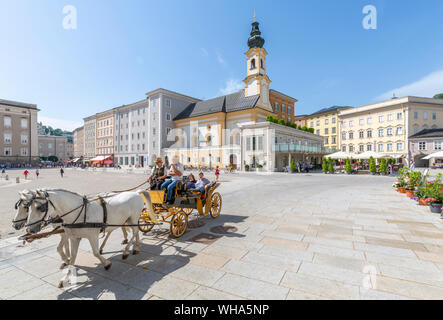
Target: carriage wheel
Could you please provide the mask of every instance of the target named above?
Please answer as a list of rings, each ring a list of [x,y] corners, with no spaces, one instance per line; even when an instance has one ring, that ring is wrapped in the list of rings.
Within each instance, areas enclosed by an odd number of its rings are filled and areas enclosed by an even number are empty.
[[[153,228],[154,224],[149,223],[149,222],[145,217],[141,216],[138,221],[138,227],[140,231],[144,233],[148,232]]]
[[[210,214],[213,219],[218,218],[220,214],[222,205],[222,198],[220,194],[220,193],[217,192],[212,195],[211,200]]]
[[[189,208],[184,208],[183,211],[188,215],[190,215],[193,211],[195,209]]]
[[[182,210],[179,210],[173,217],[171,221],[170,229],[171,233],[175,238],[179,238],[180,237],[186,232],[188,223],[188,217],[186,213]]]

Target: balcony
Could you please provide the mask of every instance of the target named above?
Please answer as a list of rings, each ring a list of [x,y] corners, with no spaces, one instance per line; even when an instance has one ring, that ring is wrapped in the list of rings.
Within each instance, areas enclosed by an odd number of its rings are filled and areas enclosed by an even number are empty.
[[[335,152],[335,150],[322,147],[310,146],[295,144],[275,144],[271,149],[275,152],[296,152],[313,153],[326,154]]]

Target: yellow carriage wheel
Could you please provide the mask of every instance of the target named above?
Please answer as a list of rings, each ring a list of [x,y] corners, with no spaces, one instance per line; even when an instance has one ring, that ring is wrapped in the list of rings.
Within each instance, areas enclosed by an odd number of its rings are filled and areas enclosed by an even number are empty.
[[[212,195],[211,200],[210,214],[213,219],[218,218],[220,214],[222,205],[222,198],[220,194],[220,193],[217,192]]]
[[[149,222],[149,218],[144,216],[141,216],[138,221],[138,227],[140,231],[145,233],[150,231],[153,227],[155,225]]]
[[[188,215],[190,215],[193,211],[195,209],[189,208],[184,208],[183,211]]]
[[[180,237],[186,232],[188,223],[188,217],[186,213],[182,210],[176,212],[173,217],[171,221],[170,228],[171,233],[175,238],[179,238]]]

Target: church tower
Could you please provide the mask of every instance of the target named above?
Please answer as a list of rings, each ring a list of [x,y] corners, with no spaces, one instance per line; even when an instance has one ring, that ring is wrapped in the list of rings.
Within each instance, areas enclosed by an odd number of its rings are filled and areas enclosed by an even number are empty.
[[[247,77],[243,80],[245,84],[245,96],[247,97],[259,94],[260,95],[260,99],[257,105],[266,109],[272,109],[269,99],[269,90],[271,81],[267,75],[266,68],[266,60],[267,52],[263,47],[265,40],[261,37],[261,33],[259,29],[259,25],[254,15],[254,21],[252,24],[252,30],[247,45],[248,43],[249,50],[245,53],[247,60]]]

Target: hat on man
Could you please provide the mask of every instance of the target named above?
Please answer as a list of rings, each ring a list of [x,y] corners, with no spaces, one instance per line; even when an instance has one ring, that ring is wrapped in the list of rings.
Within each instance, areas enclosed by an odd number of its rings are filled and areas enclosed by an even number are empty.
[[[161,162],[162,163],[163,162],[161,157],[157,157],[155,162],[158,163],[156,162]]]

